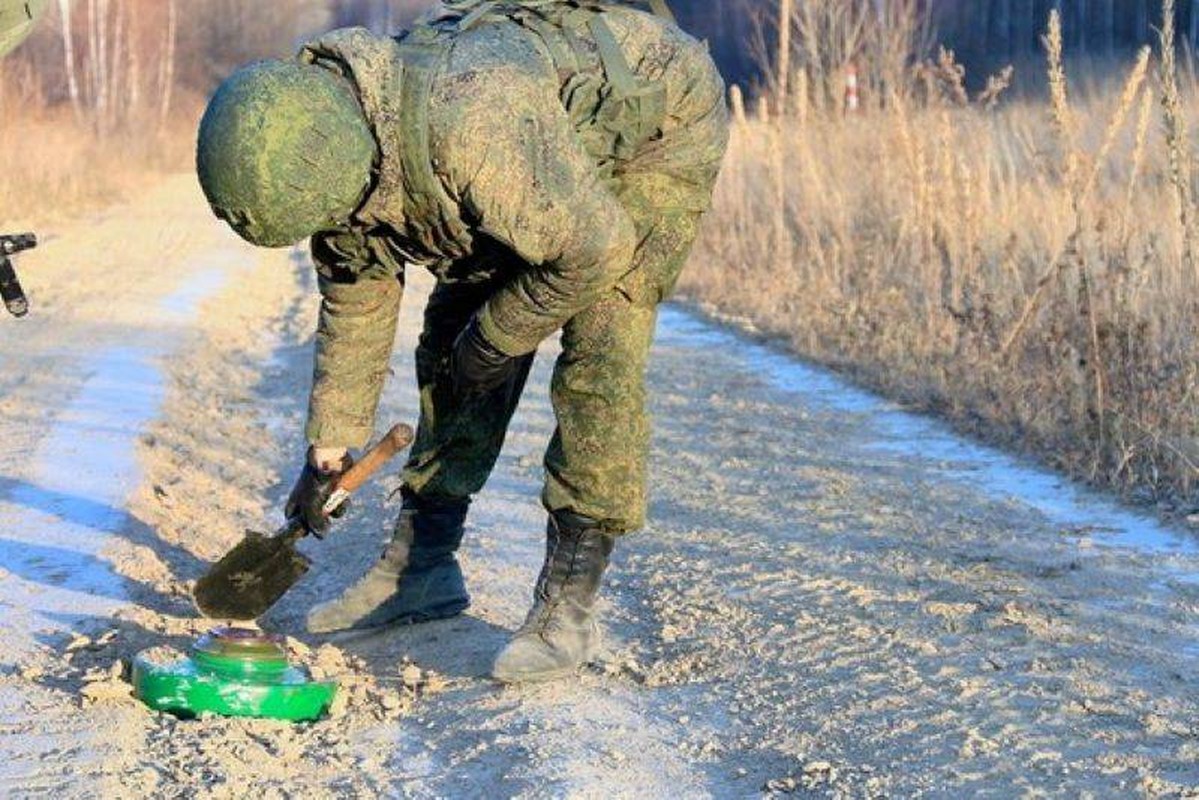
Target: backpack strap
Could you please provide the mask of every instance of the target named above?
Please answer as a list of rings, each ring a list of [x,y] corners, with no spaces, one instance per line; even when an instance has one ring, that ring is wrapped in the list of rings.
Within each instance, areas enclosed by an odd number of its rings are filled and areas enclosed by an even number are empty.
[[[454,23],[456,29],[462,31],[468,30],[472,27],[480,20],[489,14],[497,7],[498,3],[496,0],[487,0],[481,2],[460,19]]]
[[[495,12],[501,16],[509,16],[522,11],[550,14],[563,8],[591,8],[599,10],[605,7],[643,7],[656,16],[673,24],[678,24],[667,0],[443,0],[442,6],[444,13],[438,19],[450,19],[458,30],[468,30],[483,18]]]
[[[592,16],[587,25],[598,50],[605,75],[610,87],[598,111],[597,123],[613,136],[612,155],[617,161],[623,161],[633,157],[642,145],[660,135],[667,115],[665,86],[661,83],[642,80],[633,72],[615,35],[604,17],[604,12]]]
[[[452,258],[463,256],[465,252],[445,252],[446,248],[456,251],[455,244],[468,246],[471,239],[470,233],[457,212],[457,208],[435,171],[430,152],[430,136],[428,111],[433,81],[447,49],[435,36],[421,36],[429,29],[419,29],[399,42],[402,59],[402,71],[399,102],[396,107],[398,128],[402,143],[399,149],[402,183],[408,207],[405,211],[406,233],[414,240],[431,251]]]
[[[604,18],[602,12],[591,16],[588,22],[588,26],[599,53],[607,78],[617,92],[627,95],[640,91],[640,83],[629,66],[624,54],[614,34]]]
[[[650,8],[653,14],[673,24],[677,24],[677,20],[670,7],[667,0],[648,0]]]

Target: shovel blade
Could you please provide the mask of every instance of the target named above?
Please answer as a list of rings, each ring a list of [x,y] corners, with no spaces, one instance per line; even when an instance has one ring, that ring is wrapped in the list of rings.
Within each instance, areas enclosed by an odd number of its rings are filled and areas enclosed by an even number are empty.
[[[308,572],[312,562],[295,548],[295,536],[270,536],[249,531],[244,540],[212,567],[197,583],[193,591],[193,598],[198,609],[206,617],[213,619],[247,621],[257,619],[271,607]]]

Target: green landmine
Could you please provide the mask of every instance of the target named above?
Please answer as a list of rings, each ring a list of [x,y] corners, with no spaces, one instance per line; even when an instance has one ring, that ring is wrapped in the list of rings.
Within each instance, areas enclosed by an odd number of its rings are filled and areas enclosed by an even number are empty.
[[[194,718],[206,713],[222,716],[265,718],[297,722],[317,720],[327,712],[336,694],[337,683],[312,681],[305,670],[290,664],[281,637],[241,629],[225,628],[206,634],[196,641],[189,656],[166,658],[147,650],[134,659],[132,678],[136,696],[149,707],[184,718]]]

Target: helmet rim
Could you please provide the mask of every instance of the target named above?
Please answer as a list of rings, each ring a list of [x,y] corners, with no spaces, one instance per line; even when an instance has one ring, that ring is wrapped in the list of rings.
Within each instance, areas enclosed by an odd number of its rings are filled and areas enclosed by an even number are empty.
[[[219,86],[208,105],[198,131],[196,165],[201,186],[213,212],[246,241],[264,247],[290,246],[319,231],[347,224],[372,189],[379,148],[351,81],[320,65],[278,60],[253,62],[235,72]]]

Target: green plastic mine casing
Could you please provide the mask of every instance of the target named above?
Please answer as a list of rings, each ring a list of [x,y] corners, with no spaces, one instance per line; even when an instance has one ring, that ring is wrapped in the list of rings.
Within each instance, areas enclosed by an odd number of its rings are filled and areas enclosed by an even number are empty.
[[[222,716],[266,718],[290,721],[306,721],[318,719],[328,711],[337,691],[336,683],[312,681],[304,670],[290,665],[281,637],[241,629],[223,628],[202,636],[193,646],[190,655],[163,663],[154,659],[149,651],[139,654],[133,662],[133,683],[137,697],[151,708],[188,719],[208,712]]]

